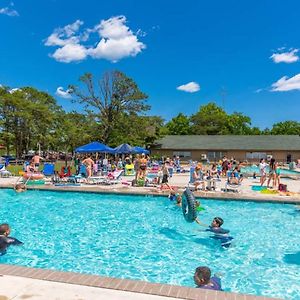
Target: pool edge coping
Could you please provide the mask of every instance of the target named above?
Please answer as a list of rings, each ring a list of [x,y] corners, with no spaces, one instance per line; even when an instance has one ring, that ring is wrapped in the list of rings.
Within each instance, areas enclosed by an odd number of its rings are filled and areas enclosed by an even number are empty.
[[[166,297],[170,297],[188,300],[212,299],[217,300],[228,300],[232,299],[237,300],[264,300],[262,299],[276,300],[280,298],[271,298],[264,296],[242,294],[231,292],[216,291],[204,289],[157,283],[152,283],[144,281],[128,279],[124,279],[87,274],[72,272],[68,272],[53,270],[5,264],[0,263],[0,275],[23,277],[32,279],[49,281],[69,284],[73,284],[91,287],[117,290],[121,291],[146,294]]]
[[[300,204],[300,198],[292,198],[292,196],[283,196],[263,194],[261,195],[248,195],[240,193],[232,192],[220,192],[216,191],[212,192],[198,191],[194,193],[196,198],[200,198],[209,200],[238,201],[242,201],[266,203],[294,204]],[[139,191],[135,190],[117,190],[99,189],[99,186],[91,187],[80,186],[78,187],[58,187],[49,185],[43,186],[36,186],[32,185],[27,187],[28,190],[50,191],[61,192],[76,192],[87,193],[110,194],[134,195],[147,196],[167,197],[170,191],[163,191],[159,192],[154,190],[143,190]],[[0,189],[13,189],[13,185],[0,185]],[[183,189],[186,187],[179,187]]]

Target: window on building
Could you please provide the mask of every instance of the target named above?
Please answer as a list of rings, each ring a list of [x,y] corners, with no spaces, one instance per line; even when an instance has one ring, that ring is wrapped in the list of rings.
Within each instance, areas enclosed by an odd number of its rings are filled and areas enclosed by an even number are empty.
[[[267,158],[267,154],[263,152],[247,152],[246,155],[246,159],[248,160],[252,159],[259,160],[262,158],[266,159]]]
[[[207,158],[211,161],[216,161],[222,159],[225,154],[224,152],[218,151],[208,151],[207,154]]]
[[[181,158],[191,158],[191,152],[189,151],[174,151],[173,154],[173,156],[179,156]]]

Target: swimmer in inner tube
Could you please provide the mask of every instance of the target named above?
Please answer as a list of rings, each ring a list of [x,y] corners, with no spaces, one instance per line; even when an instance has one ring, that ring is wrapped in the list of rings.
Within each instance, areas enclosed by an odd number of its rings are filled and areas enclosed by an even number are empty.
[[[10,231],[10,226],[6,223],[4,223],[0,225],[0,256],[6,254],[7,250],[7,248],[11,245],[22,245],[23,243],[17,239],[12,237],[9,237]]]

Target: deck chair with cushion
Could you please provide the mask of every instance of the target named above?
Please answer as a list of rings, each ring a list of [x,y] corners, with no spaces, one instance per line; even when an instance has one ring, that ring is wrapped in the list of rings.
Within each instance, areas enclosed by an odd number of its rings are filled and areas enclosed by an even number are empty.
[[[44,176],[53,176],[55,172],[55,168],[54,164],[45,163],[44,166],[43,172]]]
[[[87,171],[86,166],[82,164],[83,165],[80,165],[79,171],[78,175],[69,175],[71,173],[70,168],[70,167],[67,168],[68,172],[68,175],[67,175],[63,178],[66,178],[69,183],[75,183],[73,184],[82,183],[86,183],[87,181]],[[61,174],[60,175],[61,177]]]
[[[109,172],[108,175],[104,176],[92,176],[88,178],[87,179],[87,184],[92,184],[109,185],[114,184],[121,183],[121,176],[123,175],[124,171],[125,170],[116,170],[113,172]]]
[[[115,171],[108,173],[107,178],[110,182],[110,184],[114,184],[122,182],[121,181],[121,176],[123,175],[124,171],[125,170],[115,170]]]

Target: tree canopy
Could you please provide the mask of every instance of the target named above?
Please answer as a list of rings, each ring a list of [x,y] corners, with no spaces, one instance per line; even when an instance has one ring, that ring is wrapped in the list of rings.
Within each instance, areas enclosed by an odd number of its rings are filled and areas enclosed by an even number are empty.
[[[107,72],[95,83],[93,75],[88,73],[82,76],[80,80],[84,87],[84,90],[77,86],[70,86],[70,89],[78,102],[85,105],[86,111],[89,112],[94,111],[89,115],[96,121],[99,126],[99,139],[106,143],[114,143],[113,137],[120,126],[121,121],[126,122],[127,118],[137,118],[141,114],[145,113],[150,108],[144,101],[149,97],[141,91],[133,80],[120,71],[113,71],[111,72]]]
[[[120,71],[107,72],[98,80],[91,74],[87,73],[81,77],[79,86],[71,85],[70,88],[75,101],[83,105],[84,111],[76,111],[66,112],[59,106],[54,98],[46,92],[40,91],[32,87],[24,87],[12,90],[8,87],[0,86],[0,144],[5,145],[7,155],[13,150],[18,157],[32,149],[51,150],[69,152],[79,146],[96,140],[101,141],[113,147],[123,143],[129,143],[133,145],[146,146],[152,144],[157,138],[167,134],[178,135],[200,134],[207,135],[219,135],[223,134],[242,135],[255,135],[264,134],[285,135],[300,134],[300,122],[291,120],[275,123],[271,128],[262,130],[257,127],[251,127],[251,118],[239,112],[229,114],[221,107],[212,102],[200,106],[198,111],[190,116],[180,113],[169,121],[165,123],[160,116],[149,115],[150,106],[146,103],[148,96],[140,90],[135,81]]]

